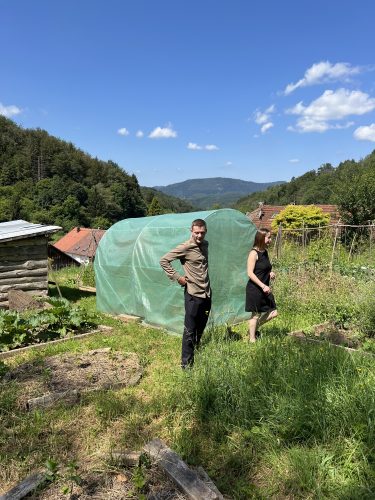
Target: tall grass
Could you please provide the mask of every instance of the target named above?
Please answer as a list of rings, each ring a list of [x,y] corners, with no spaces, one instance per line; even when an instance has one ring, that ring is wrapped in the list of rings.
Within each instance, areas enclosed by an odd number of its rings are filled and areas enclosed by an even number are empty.
[[[358,498],[358,494],[365,495],[375,494],[375,476],[371,470],[375,457],[375,369],[373,360],[333,348],[326,344],[319,346],[302,344],[290,338],[269,337],[254,345],[248,345],[243,342],[224,341],[207,344],[199,355],[194,369],[182,375],[177,389],[171,391],[169,404],[173,409],[170,419],[172,437],[181,452],[191,461],[201,461],[209,466],[210,472],[219,480],[221,488],[237,498],[252,498],[257,496],[281,498],[290,495],[295,498]]]

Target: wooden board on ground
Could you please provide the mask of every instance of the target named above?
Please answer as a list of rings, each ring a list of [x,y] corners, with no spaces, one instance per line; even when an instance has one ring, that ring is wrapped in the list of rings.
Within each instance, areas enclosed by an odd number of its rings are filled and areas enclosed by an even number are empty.
[[[179,455],[169,448],[163,442],[158,439],[154,439],[145,445],[143,449],[166,473],[178,486],[189,499],[194,500],[222,500],[223,496],[212,489],[200,478],[198,474],[189,468]]]
[[[124,314],[119,314],[121,315],[116,315],[115,317],[123,322],[127,323],[130,322],[141,322],[142,317]]]
[[[96,287],[84,286],[80,286],[77,288],[81,291],[84,291],[92,293],[96,293]]]
[[[46,477],[45,473],[39,472],[35,472],[37,473],[32,474],[10,490],[4,494],[0,496],[0,500],[20,500],[33,491],[46,481]]]

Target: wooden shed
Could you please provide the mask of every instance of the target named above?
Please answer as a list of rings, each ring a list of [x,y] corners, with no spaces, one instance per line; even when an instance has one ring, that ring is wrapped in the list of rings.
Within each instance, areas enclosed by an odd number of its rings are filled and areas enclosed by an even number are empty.
[[[47,236],[61,229],[59,226],[50,226],[39,224],[35,224],[22,220],[18,220],[8,222],[0,223],[0,307],[8,307],[8,292],[11,290],[21,290],[34,295],[47,295],[48,289],[48,268],[47,245]]]

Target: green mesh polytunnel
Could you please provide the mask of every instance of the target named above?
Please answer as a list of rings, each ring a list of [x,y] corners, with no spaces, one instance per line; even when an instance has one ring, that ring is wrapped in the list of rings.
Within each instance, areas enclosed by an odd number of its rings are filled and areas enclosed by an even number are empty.
[[[250,317],[244,310],[247,277],[246,268],[248,254],[254,240],[256,229],[253,223],[241,212],[231,209],[217,210],[126,219],[113,225],[101,240],[96,253],[95,263],[97,310],[114,314],[128,314],[142,317],[146,323],[163,327],[167,330],[182,333],[184,316],[184,289],[168,278],[160,266],[159,261],[162,256],[179,244],[189,239],[191,222],[198,218],[205,220],[207,227],[206,239],[209,243],[209,272],[212,290],[212,309],[210,317],[210,324],[234,324]],[[182,266],[178,260],[171,263],[179,273],[183,274]]]

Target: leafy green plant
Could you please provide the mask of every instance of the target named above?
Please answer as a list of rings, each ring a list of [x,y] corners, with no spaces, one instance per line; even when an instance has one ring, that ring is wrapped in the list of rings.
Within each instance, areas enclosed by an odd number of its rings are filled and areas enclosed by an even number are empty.
[[[91,263],[84,266],[81,276],[81,281],[82,285],[87,286],[94,287],[96,286],[95,279],[94,265]]]
[[[78,472],[79,466],[75,460],[70,460],[65,468],[60,465],[56,460],[52,459],[48,459],[45,463],[45,469],[46,467],[45,476],[46,480],[50,482],[61,481],[65,483],[62,488],[62,494],[72,496],[73,490],[75,484],[79,485],[82,483],[82,479]]]
[[[73,333],[79,329],[91,326],[95,324],[94,318],[89,316],[87,312],[77,307],[72,307],[70,303],[64,299],[50,299],[49,301],[53,307],[47,310],[30,313],[21,314],[13,311],[0,311],[0,351],[3,351],[66,336]]]

